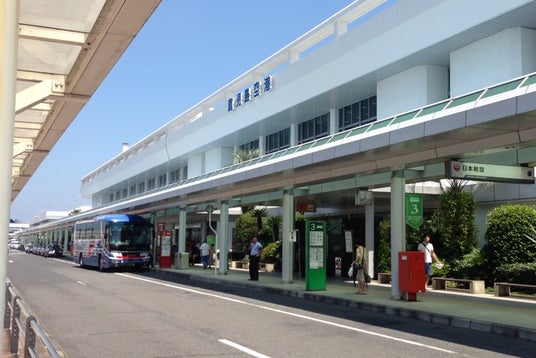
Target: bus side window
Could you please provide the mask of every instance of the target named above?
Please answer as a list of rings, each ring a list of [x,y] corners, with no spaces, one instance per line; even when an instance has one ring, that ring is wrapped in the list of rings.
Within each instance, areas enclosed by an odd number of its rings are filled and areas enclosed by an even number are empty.
[[[108,248],[109,243],[110,231],[110,226],[107,224],[104,229],[103,235],[102,235],[104,239],[105,244]]]

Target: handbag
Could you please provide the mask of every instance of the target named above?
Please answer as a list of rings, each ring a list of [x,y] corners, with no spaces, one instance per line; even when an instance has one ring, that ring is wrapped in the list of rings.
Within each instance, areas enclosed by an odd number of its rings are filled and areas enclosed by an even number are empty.
[[[371,282],[371,278],[369,274],[367,273],[365,273],[365,283],[367,283],[367,284]]]
[[[348,273],[348,277],[352,277],[353,275],[354,269],[352,264],[349,269],[347,275]]]

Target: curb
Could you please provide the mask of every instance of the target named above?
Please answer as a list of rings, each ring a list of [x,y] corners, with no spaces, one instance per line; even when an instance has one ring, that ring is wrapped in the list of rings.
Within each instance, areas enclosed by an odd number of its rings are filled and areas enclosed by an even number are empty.
[[[474,320],[462,317],[431,313],[417,309],[403,308],[380,304],[351,300],[323,295],[319,295],[312,292],[301,292],[290,289],[283,289],[272,287],[219,279],[215,277],[200,276],[187,273],[177,272],[165,270],[158,268],[152,268],[153,271],[163,275],[174,275],[189,279],[193,281],[215,283],[230,287],[246,289],[276,294],[284,296],[297,298],[359,309],[407,318],[411,318],[432,323],[473,330],[520,338],[525,340],[536,341],[536,330],[528,328],[523,328],[486,321]]]

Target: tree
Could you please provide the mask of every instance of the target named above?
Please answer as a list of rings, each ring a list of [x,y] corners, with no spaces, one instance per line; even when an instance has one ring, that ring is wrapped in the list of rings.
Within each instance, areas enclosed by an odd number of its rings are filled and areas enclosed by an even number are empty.
[[[378,242],[376,250],[375,265],[375,270],[378,272],[391,272],[391,237],[390,232],[391,228],[390,217],[387,217],[380,220],[378,226]]]
[[[259,149],[251,149],[249,150],[239,150],[234,153],[234,156],[237,162],[239,163],[253,159],[258,157],[260,152],[259,153]]]
[[[255,218],[256,218],[257,228],[257,233],[259,234],[263,232],[263,218],[267,216],[267,212],[266,208],[262,207],[258,207],[251,211],[251,215]]]
[[[272,241],[278,241],[280,237],[280,230],[282,223],[282,217],[280,216],[272,216],[268,218],[268,222],[267,223],[269,227],[271,230]]]
[[[472,194],[464,189],[466,182],[458,180],[451,180],[449,185],[439,196],[439,206],[437,211],[439,228],[442,250],[441,254],[445,259],[450,261],[460,259],[465,255],[471,252],[477,245],[477,230],[475,220],[475,211],[476,203]]]
[[[532,263],[536,261],[536,242],[530,239],[535,235],[536,221],[536,208],[525,205],[506,204],[494,209],[488,214],[488,223],[485,236],[486,244],[484,248],[485,255],[489,265],[489,270],[494,270],[504,265],[523,263]]]
[[[237,219],[236,223],[235,232],[235,236],[238,242],[241,244],[244,251],[248,250],[250,241],[253,236],[258,234],[258,230],[256,220],[257,219],[252,216],[251,212],[246,212],[248,213],[243,214]]]

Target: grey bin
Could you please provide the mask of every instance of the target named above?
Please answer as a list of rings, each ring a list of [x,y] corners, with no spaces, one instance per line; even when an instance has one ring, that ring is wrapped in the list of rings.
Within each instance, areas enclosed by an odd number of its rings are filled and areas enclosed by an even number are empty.
[[[189,253],[187,252],[181,252],[179,255],[179,263],[178,268],[181,269],[188,269],[189,267]]]

